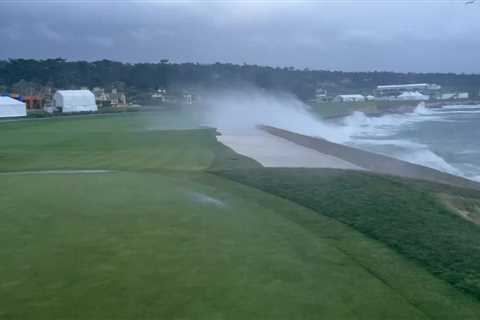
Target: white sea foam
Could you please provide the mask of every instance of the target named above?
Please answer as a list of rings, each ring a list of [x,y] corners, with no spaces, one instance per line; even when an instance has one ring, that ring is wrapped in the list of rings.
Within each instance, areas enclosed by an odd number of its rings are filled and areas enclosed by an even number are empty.
[[[406,161],[435,169],[452,174],[466,177],[464,172],[444,159],[440,155],[429,149],[429,146],[418,142],[409,140],[396,138],[397,134],[409,127],[422,122],[435,121],[450,122],[448,115],[445,111],[441,112],[440,109],[436,109],[426,108],[424,104],[420,104],[413,112],[404,114],[390,114],[379,117],[369,117],[360,112],[355,112],[351,115],[345,118],[340,124],[348,135],[349,139],[347,144],[374,151]],[[449,112],[457,112],[456,109],[449,106]]]
[[[480,109],[480,105],[447,105],[449,106],[444,106],[439,109],[448,110],[465,109]]]

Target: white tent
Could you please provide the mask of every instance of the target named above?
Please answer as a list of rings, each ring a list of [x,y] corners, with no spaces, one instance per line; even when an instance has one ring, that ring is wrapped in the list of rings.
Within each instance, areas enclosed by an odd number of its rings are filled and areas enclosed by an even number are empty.
[[[349,95],[340,95],[336,96],[334,100],[338,102],[361,102],[365,101],[365,96],[358,94],[351,94]]]
[[[9,97],[6,97],[0,96],[0,118],[5,117],[25,117],[27,113],[26,112],[26,105],[25,103]]]
[[[400,100],[409,100],[422,101],[429,100],[429,96],[428,95],[424,95],[417,91],[411,92],[413,91],[406,91],[408,92],[404,92],[397,97]]]
[[[88,90],[58,90],[54,96],[54,106],[57,108],[61,108],[62,112],[67,113],[75,112],[98,111],[97,107],[94,94]]]

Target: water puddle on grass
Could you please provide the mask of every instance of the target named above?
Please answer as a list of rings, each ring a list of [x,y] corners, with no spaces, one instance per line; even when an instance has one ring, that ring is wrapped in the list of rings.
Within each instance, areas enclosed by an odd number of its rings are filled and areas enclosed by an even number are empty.
[[[195,202],[203,204],[210,205],[221,208],[226,207],[226,203],[221,200],[218,199],[199,192],[189,192],[188,195],[191,200]]]

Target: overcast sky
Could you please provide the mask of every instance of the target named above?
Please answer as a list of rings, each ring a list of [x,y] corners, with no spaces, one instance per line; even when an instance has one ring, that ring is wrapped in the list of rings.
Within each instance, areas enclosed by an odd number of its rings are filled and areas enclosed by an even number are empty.
[[[468,6],[461,0],[382,0],[280,1],[148,1],[125,2],[101,1],[18,1],[0,0],[0,58],[44,58],[61,57],[71,60],[86,60],[109,59],[127,62],[157,62],[164,58],[177,62],[198,62],[202,63],[225,62],[297,67],[302,68],[353,71],[387,70],[423,72],[455,72],[480,73],[480,2]]]

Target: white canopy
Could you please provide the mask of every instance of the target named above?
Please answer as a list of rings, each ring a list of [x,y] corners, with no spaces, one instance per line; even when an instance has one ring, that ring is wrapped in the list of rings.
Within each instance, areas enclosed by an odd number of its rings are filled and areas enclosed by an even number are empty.
[[[336,101],[351,102],[361,102],[365,101],[365,96],[364,96],[360,94],[351,94],[347,95],[338,95],[335,99]]]
[[[97,111],[97,107],[94,94],[88,90],[59,90],[54,94],[55,107],[62,108],[62,112],[74,112]]]
[[[408,92],[404,92],[398,96],[398,99],[403,100],[418,100],[420,101],[425,100],[429,100],[429,96],[421,94],[421,93],[417,91],[411,92],[413,91],[406,91]]]
[[[22,117],[26,116],[26,104],[18,100],[8,97],[0,96],[0,118],[3,117]]]

